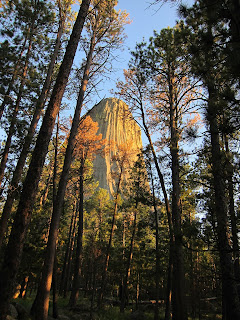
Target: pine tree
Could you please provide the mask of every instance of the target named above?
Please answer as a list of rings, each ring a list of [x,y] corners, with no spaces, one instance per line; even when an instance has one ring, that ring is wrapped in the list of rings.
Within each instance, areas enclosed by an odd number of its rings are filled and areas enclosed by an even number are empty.
[[[47,108],[32,157],[27,176],[25,180],[14,222],[10,237],[1,271],[1,280],[0,319],[6,320],[6,315],[14,284],[14,281],[19,267],[26,231],[31,218],[32,208],[36,195],[37,189],[49,143],[55,121],[57,115],[73,61],[83,26],[89,7],[89,1],[85,0],[82,4],[72,32],[60,70]]]
[[[228,226],[228,208],[226,188],[225,165],[225,156],[221,149],[220,126],[220,121],[227,98],[225,89],[227,89],[232,82],[231,73],[228,72],[229,68],[225,63],[226,59],[226,54],[225,47],[220,48],[218,44],[225,43],[228,32],[226,25],[215,19],[210,6],[204,6],[200,0],[193,8],[183,11],[186,17],[186,20],[193,33],[193,40],[191,48],[192,58],[192,70],[203,82],[208,94],[208,98],[206,108],[206,121],[208,125],[210,134],[211,157],[210,162],[212,167],[214,194],[216,226],[217,239],[220,261],[222,277],[223,311],[223,317],[227,319],[237,319],[240,314],[240,308],[239,299],[237,291],[237,284],[234,278],[234,272],[232,258],[232,250],[229,241],[230,236]],[[198,30],[196,27],[200,24],[205,27]]]

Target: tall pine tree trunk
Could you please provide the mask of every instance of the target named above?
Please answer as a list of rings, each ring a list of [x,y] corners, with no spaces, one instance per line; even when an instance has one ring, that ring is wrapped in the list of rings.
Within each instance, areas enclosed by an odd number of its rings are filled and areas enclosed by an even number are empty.
[[[183,256],[182,236],[181,223],[181,210],[180,187],[180,181],[179,174],[180,176],[179,161],[179,149],[178,145],[179,139],[178,126],[177,128],[178,122],[177,107],[174,106],[173,97],[173,86],[172,82],[173,76],[170,68],[168,77],[169,93],[170,121],[170,128],[171,134],[170,149],[172,165],[171,164],[172,178],[172,220],[174,236],[173,249],[173,283],[172,281],[173,295],[172,301],[173,309],[173,313],[172,320],[187,320],[187,316],[185,296],[185,282]]]
[[[222,277],[222,282],[223,304],[225,306],[226,320],[240,319],[240,304],[238,296],[236,279],[234,277],[234,269],[232,255],[232,249],[230,246],[229,241],[230,237],[228,227],[228,214],[226,194],[226,184],[224,178],[224,167],[223,156],[221,152],[219,136],[219,131],[217,119],[217,112],[218,108],[217,104],[218,98],[213,85],[208,84],[209,100],[207,110],[207,119],[210,127],[211,145],[211,155],[212,169],[214,181],[215,200],[217,225],[216,229],[217,233],[217,240]]]
[[[66,283],[67,269],[69,261],[70,254],[71,248],[72,239],[74,232],[74,227],[76,219],[78,209],[77,208],[77,201],[75,200],[73,211],[72,215],[71,220],[69,231],[67,244],[64,259],[62,273],[61,277],[61,281],[59,290],[59,294],[62,295],[63,293],[64,287],[65,281]]]
[[[70,284],[70,280],[72,268],[72,264],[73,258],[74,248],[76,237],[77,218],[78,213],[79,209],[79,202],[78,202],[74,219],[73,230],[71,238],[69,256],[68,256],[66,272],[66,276],[63,286],[64,284],[63,289],[64,297],[65,299],[69,290]]]
[[[126,271],[125,276],[123,281],[122,294],[120,308],[120,312],[123,313],[124,311],[128,295],[128,287],[130,274],[132,257],[133,257],[133,250],[135,237],[136,231],[137,212],[137,203],[136,205],[134,215],[133,229],[132,234],[130,246],[129,253],[127,261]]]
[[[72,289],[70,298],[69,302],[69,306],[74,307],[76,304],[78,299],[79,293],[79,289],[81,270],[82,252],[83,242],[82,244],[83,236],[83,201],[84,197],[83,180],[83,175],[84,163],[85,161],[83,157],[81,160],[80,170],[79,175],[80,173],[79,186],[79,222],[77,238],[77,244],[75,261],[74,270],[74,275]]]
[[[54,49],[48,69],[47,75],[40,95],[36,104],[35,111],[26,137],[25,138],[24,144],[13,175],[9,188],[6,201],[3,210],[0,222],[0,248],[1,248],[4,237],[6,231],[7,225],[8,220],[11,214],[13,204],[16,197],[19,191],[19,182],[21,178],[23,170],[29,150],[35,131],[37,125],[47,96],[49,91],[51,80],[56,59],[57,58],[61,42],[61,38],[63,31],[63,25],[64,24],[60,23],[58,31],[56,43]]]
[[[85,93],[88,81],[89,74],[95,42],[95,38],[93,38],[89,51],[86,63],[83,77],[79,93],[76,107],[69,138],[67,147],[65,155],[64,163],[60,179],[53,212],[51,222],[49,236],[46,250],[41,282],[41,283],[38,289],[39,292],[38,297],[38,302],[34,306],[34,312],[36,320],[47,320],[47,315],[48,309],[52,275],[54,262],[54,258],[60,220],[63,204],[65,192],[68,180],[69,172],[72,161],[72,156],[75,145],[75,137],[76,137],[80,121],[80,117]]]
[[[239,284],[240,278],[239,252],[238,235],[237,219],[236,216],[234,202],[234,193],[233,172],[233,166],[230,159],[230,152],[229,147],[228,138],[225,134],[224,141],[225,139],[225,144],[227,167],[227,184],[229,203],[229,214],[231,223],[232,239],[233,252],[234,266],[234,271],[235,277]]]
[[[53,296],[53,308],[52,312],[53,318],[57,319],[58,317],[58,292],[57,288],[58,280],[57,273],[58,261],[56,251],[55,249],[55,254],[53,272],[52,288]],[[55,144],[55,149],[54,162],[53,181],[53,198],[52,196],[53,211],[55,206],[57,191],[57,177],[58,157],[58,150],[59,130],[59,114],[58,112],[57,123],[56,133]]]
[[[98,302],[98,307],[100,307],[101,306],[105,290],[106,281],[108,268],[110,256],[110,250],[112,245],[114,230],[116,217],[117,213],[118,205],[118,200],[120,192],[120,186],[122,178],[123,170],[123,166],[121,166],[120,171],[119,179],[118,180],[115,198],[115,202],[113,214],[112,219],[111,227],[108,245],[107,248],[106,253],[103,270],[102,274],[101,285],[99,293]]]
[[[154,320],[159,320],[159,299],[160,295],[159,291],[160,281],[160,262],[159,243],[159,223],[157,207],[155,195],[155,190],[153,178],[152,173],[152,169],[150,169],[151,182],[152,190],[152,198],[154,211],[155,225],[155,244],[156,242],[155,249],[155,257],[156,261],[155,272],[155,280],[156,292],[155,296],[156,302],[154,313]]]
[[[31,218],[32,210],[37,193],[38,185],[48,148],[49,143],[57,114],[59,110],[64,91],[66,86],[80,38],[83,27],[89,8],[90,0],[83,0],[78,16],[74,25],[73,29],[59,73],[49,102],[37,140],[35,148],[33,152],[32,158],[25,181],[24,180],[23,188],[8,244],[0,273],[0,285],[1,289],[0,296],[0,320],[5,320],[9,304],[13,291],[15,279],[19,268],[26,232]]]
[[[145,119],[144,111],[143,110],[143,106],[141,106],[141,111],[144,130],[149,142],[150,148],[153,158],[154,163],[156,168],[159,180],[164,197],[165,206],[167,214],[168,223],[169,229],[169,264],[168,271],[167,290],[166,299],[165,316],[165,320],[169,320],[170,318],[171,299],[172,281],[172,271],[173,253],[173,249],[174,236],[173,232],[172,215],[168,198],[166,190],[165,185],[164,179],[159,166],[157,158],[152,141]]]
[[[172,290],[173,272],[173,241],[169,246],[169,256],[168,260],[167,277],[167,285],[166,289],[165,308],[165,315],[164,320],[170,320],[171,318],[171,312],[172,294]]]

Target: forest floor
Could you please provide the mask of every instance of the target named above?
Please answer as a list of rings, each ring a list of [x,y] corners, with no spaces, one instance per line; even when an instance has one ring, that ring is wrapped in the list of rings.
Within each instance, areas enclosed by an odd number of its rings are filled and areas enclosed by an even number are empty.
[[[59,298],[58,305],[58,320],[154,320],[154,310],[153,306],[140,306],[138,310],[134,310],[130,307],[126,308],[125,313],[120,313],[119,307],[113,306],[109,304],[105,305],[103,309],[99,311],[95,309],[91,313],[90,309],[90,305],[88,300],[83,298],[79,304],[75,308],[71,309],[68,306],[68,299]],[[15,305],[16,309],[22,310],[21,314],[17,317],[13,315],[8,317],[8,320],[31,320],[30,313],[30,309],[33,302],[33,296],[22,299],[18,298],[13,301],[12,305]],[[194,317],[196,318],[189,317],[188,320],[198,320],[202,319],[207,320],[218,320],[222,319],[221,315],[217,314],[207,313],[202,313],[200,317]],[[159,320],[164,320],[164,307],[160,306]],[[50,300],[49,315],[48,320],[57,320],[52,317],[52,303]]]

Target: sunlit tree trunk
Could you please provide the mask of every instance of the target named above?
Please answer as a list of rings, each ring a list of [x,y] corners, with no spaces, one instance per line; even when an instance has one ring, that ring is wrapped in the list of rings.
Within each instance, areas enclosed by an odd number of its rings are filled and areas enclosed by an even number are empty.
[[[20,295],[21,298],[25,298],[26,297],[26,293],[29,277],[30,276],[24,276],[21,286]]]
[[[90,0],[83,0],[78,16],[74,25],[73,29],[59,73],[48,105],[38,137],[26,178],[23,185],[23,189],[21,194],[19,203],[5,255],[0,273],[0,284],[1,288],[0,297],[0,319],[5,320],[9,303],[12,295],[15,280],[19,267],[26,233],[31,217],[33,205],[36,197],[39,181],[42,171],[56,117],[58,113],[67,82],[78,45],[85,19],[89,9]],[[45,318],[47,317],[47,312]]]
[[[52,216],[49,235],[42,275],[41,283],[38,290],[40,291],[38,303],[35,304],[35,316],[36,320],[46,319],[47,313],[49,303],[49,299],[54,261],[55,250],[58,233],[58,231],[63,204],[65,192],[68,180],[69,172],[72,161],[72,156],[75,145],[75,138],[77,134],[84,97],[88,81],[89,72],[91,64],[94,47],[95,39],[93,39],[92,44],[90,48],[86,63],[82,82],[78,97],[77,103],[71,129],[67,147],[65,155],[64,163],[57,191],[56,200],[53,211]]]

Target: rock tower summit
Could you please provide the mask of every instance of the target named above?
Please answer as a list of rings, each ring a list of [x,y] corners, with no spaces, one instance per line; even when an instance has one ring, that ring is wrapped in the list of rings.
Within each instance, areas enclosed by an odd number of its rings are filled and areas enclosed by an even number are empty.
[[[102,134],[102,138],[106,140],[106,144],[112,146],[106,149],[103,156],[97,155],[93,165],[95,179],[99,182],[99,187],[108,190],[112,196],[116,189],[116,182],[113,178],[112,172],[116,169],[116,164],[113,160],[113,157],[118,154],[118,146],[122,145],[126,145],[130,150],[131,157],[129,167],[133,167],[138,155],[142,149],[142,145],[141,132],[140,128],[134,119],[127,105],[122,101],[116,98],[107,98],[102,100],[89,111],[88,114],[94,122],[97,122],[99,127],[98,134]],[[123,178],[126,182],[128,176],[127,169],[131,168],[126,168]]]

